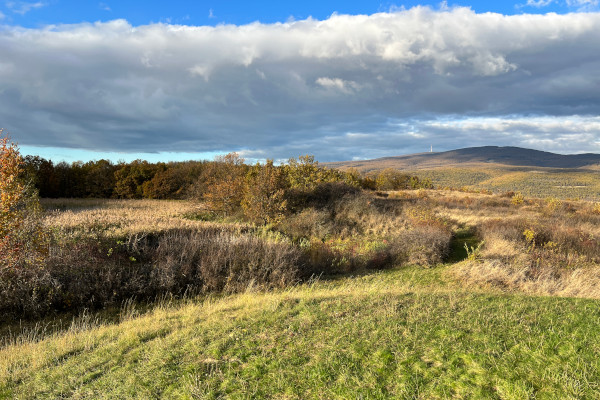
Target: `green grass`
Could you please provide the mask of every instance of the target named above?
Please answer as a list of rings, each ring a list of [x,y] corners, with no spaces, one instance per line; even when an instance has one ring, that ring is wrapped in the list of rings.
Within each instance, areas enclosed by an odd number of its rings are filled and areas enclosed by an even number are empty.
[[[553,399],[600,398],[600,357],[600,301],[594,300],[527,296],[468,290],[447,278],[450,266],[427,269],[414,267],[303,285],[285,291],[245,294],[162,305],[140,316],[125,319],[121,322],[79,327],[55,334],[39,342],[26,341],[0,349],[0,398],[287,398],[292,399],[329,398],[416,398]]]

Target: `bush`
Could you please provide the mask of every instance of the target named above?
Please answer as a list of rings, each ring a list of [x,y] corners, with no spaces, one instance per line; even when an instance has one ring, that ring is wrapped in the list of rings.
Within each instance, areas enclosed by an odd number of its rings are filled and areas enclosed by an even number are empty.
[[[288,243],[272,241],[249,235],[230,233],[217,228],[207,228],[201,231],[191,230],[174,230],[146,236],[132,236],[127,240],[116,242],[107,238],[97,237],[78,238],[67,242],[53,241],[47,262],[37,268],[17,270],[4,269],[0,271],[0,313],[17,318],[42,315],[53,311],[78,310],[85,308],[95,309],[120,303],[130,298],[151,299],[162,294],[181,295],[186,292],[243,291],[249,286],[264,289],[280,288],[296,283],[305,272],[302,250]]]
[[[10,269],[25,268],[29,265],[39,263],[45,254],[45,236],[41,225],[39,204],[37,196],[32,187],[25,182],[22,177],[22,166],[23,160],[19,153],[18,147],[0,130],[0,269]]]
[[[525,199],[525,198],[521,192],[517,192],[512,196],[511,201],[511,203],[514,205],[521,205],[524,203]]]

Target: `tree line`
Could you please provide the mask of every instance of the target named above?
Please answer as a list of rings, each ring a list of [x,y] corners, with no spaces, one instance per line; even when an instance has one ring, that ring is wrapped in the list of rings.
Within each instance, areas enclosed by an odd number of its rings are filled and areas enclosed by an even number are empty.
[[[263,164],[249,165],[236,153],[231,153],[211,161],[158,162],[152,163],[142,160],[115,163],[104,159],[86,162],[77,161],[72,163],[62,162],[56,163],[38,156],[25,156],[22,161],[22,172],[23,180],[32,184],[42,198],[82,198],[165,199],[204,198],[213,203],[220,212],[225,212],[242,204],[244,187],[257,195],[262,188],[273,201],[283,196],[283,191],[290,189],[302,189],[313,188],[320,184],[342,182],[353,187],[371,190],[390,190],[426,188],[431,187],[431,182],[390,169],[371,174],[363,175],[356,170],[342,171],[323,167],[309,155],[293,158],[283,165],[275,165],[271,159]],[[251,201],[246,199],[245,204],[250,205]],[[264,186],[271,186],[272,192]]]

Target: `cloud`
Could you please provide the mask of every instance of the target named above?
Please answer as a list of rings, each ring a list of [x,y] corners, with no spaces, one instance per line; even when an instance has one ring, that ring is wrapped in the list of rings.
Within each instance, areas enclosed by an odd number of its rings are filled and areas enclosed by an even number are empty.
[[[46,4],[42,2],[38,2],[32,3],[20,1],[7,1],[5,4],[7,8],[8,8],[13,12],[18,14],[23,15],[27,13],[32,10],[44,7]]]
[[[555,0],[527,0],[527,2],[525,5],[525,6],[534,7],[538,8],[545,7],[555,2],[553,1]],[[568,1],[570,0],[566,0]]]
[[[566,0],[567,6],[572,8],[576,8],[578,11],[583,12],[590,11],[594,11],[598,10],[599,1],[597,0]]]
[[[566,0],[567,5],[571,7],[594,6],[598,6],[598,0]]]
[[[343,93],[352,93],[360,89],[360,85],[353,81],[348,81],[337,78],[319,77],[315,82],[326,89],[328,89],[342,92]]]
[[[215,17],[212,7],[210,10],[209,8],[208,18],[212,18],[210,19],[216,18],[216,15]]]
[[[106,3],[102,2],[100,2],[98,6],[101,10],[106,11],[112,11],[111,7]]]
[[[4,19],[5,17],[5,16],[0,10],[0,20]]]
[[[600,133],[591,117],[600,113],[600,13],[584,13],[506,16],[492,13],[478,14],[465,7],[434,11],[426,6],[365,16],[334,15],[323,21],[311,19],[273,24],[225,25],[196,27],[161,24],[134,27],[122,19],[104,23],[50,26],[39,30],[4,26],[0,31],[0,48],[4,49],[0,66],[0,123],[23,145],[31,145],[132,152],[205,152],[239,150],[249,155],[283,158],[310,152],[322,160],[347,159],[421,151],[432,143],[438,149],[490,144],[523,144],[566,151],[583,151],[595,147]],[[542,117],[554,122],[574,120],[584,139],[574,141],[575,131],[541,129]],[[523,121],[501,130],[489,121]],[[479,125],[458,124],[450,121],[470,121]],[[537,121],[537,125],[522,125],[527,121]]]
[[[284,160],[289,152],[293,155],[311,153],[315,148],[320,160],[338,160],[374,158],[429,151],[431,145],[435,151],[440,151],[458,148],[492,145],[504,146],[509,145],[562,153],[600,152],[600,116],[559,116],[522,116],[514,115],[499,117],[474,117],[450,116],[427,120],[392,120],[375,130],[353,131],[338,135],[325,135],[304,140],[300,139],[266,150],[242,150],[241,155],[250,159],[262,159],[277,156]]]

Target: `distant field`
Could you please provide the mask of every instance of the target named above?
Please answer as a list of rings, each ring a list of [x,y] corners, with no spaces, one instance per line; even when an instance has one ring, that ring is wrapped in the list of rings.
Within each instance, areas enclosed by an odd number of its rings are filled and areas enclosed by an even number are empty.
[[[430,178],[435,187],[442,188],[446,187],[459,188],[466,187],[470,189],[485,189],[500,193],[510,191],[521,191],[524,195],[534,197],[555,197],[564,199],[577,198],[597,201],[600,200],[600,175],[597,171],[577,169],[560,169],[502,166],[474,165],[467,168],[439,168],[427,170],[406,171],[421,178]]]
[[[408,174],[430,179],[437,188],[455,188],[484,189],[499,193],[510,191],[520,191],[527,196],[540,197],[555,197],[563,199],[576,198],[592,200],[600,200],[600,177],[598,173],[600,154],[563,155],[520,148],[487,146],[489,147],[469,148],[437,153],[424,153],[368,160],[335,162],[324,164],[329,167],[343,170],[354,168],[365,174],[375,174],[387,168],[396,169]]]

